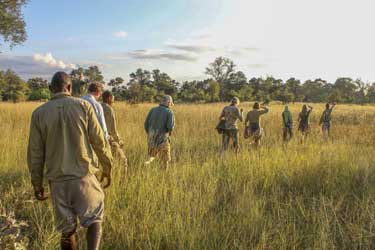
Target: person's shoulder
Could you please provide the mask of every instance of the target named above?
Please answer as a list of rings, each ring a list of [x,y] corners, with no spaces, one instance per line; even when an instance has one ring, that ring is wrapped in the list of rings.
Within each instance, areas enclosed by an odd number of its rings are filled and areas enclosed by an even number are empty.
[[[101,106],[102,106],[104,112],[109,112],[113,113],[114,111],[114,109],[108,104],[103,102],[102,104],[101,102]]]

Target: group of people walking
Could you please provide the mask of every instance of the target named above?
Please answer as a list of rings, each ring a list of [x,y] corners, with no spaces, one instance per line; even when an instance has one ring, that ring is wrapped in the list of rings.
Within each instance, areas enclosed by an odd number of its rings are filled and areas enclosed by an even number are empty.
[[[115,115],[112,105],[115,98],[110,91],[103,91],[103,86],[98,83],[93,83],[88,86],[88,94],[80,98],[71,97],[72,85],[70,76],[63,72],[57,72],[53,77],[49,87],[52,94],[51,100],[35,109],[31,117],[27,158],[28,165],[35,197],[40,201],[49,199],[44,190],[44,179],[48,179],[56,226],[61,235],[60,245],[62,250],[77,250],[76,233],[78,219],[82,227],[87,228],[86,240],[88,250],[95,250],[99,249],[102,232],[102,224],[104,212],[104,193],[102,188],[111,186],[113,161],[115,157],[126,172],[128,166],[128,162],[123,149],[124,144],[117,130]],[[148,114],[144,125],[148,138],[148,153],[150,157],[146,163],[147,166],[159,155],[165,169],[169,166],[170,158],[170,150],[169,137],[174,127],[174,117],[170,107],[174,104],[171,96],[164,96],[159,107],[153,108]],[[99,103],[101,95],[103,102]]]
[[[232,146],[237,153],[239,150],[239,131],[237,123],[239,122],[243,122],[244,118],[243,109],[239,107],[240,102],[239,98],[235,97],[231,101],[230,105],[224,108],[219,118],[219,123],[216,128],[219,134],[222,134],[222,145],[221,154],[228,150],[231,141],[233,142]],[[269,109],[265,106],[261,105],[257,102],[255,102],[252,110],[247,113],[245,120],[244,138],[252,140],[249,142],[257,147],[260,146],[261,140],[264,133],[263,129],[261,126],[261,116],[269,112]],[[310,129],[309,118],[313,108],[309,105],[303,105],[302,109],[298,116],[298,129],[302,135],[302,141],[305,141]],[[283,141],[288,142],[293,136],[293,116],[287,105],[286,105],[281,115],[283,130]],[[335,105],[327,103],[326,108],[323,112],[320,119],[319,125],[321,125],[324,139],[327,141],[330,135],[331,121],[331,115]]]
[[[108,188],[111,184],[114,158],[118,160],[120,166],[126,171],[128,167],[128,161],[123,149],[124,143],[117,130],[115,113],[112,107],[115,98],[110,91],[103,91],[103,85],[96,83],[89,84],[87,95],[80,98],[71,97],[72,84],[70,76],[63,72],[57,72],[53,77],[49,86],[52,94],[51,100],[35,109],[31,118],[27,160],[36,199],[42,202],[48,198],[44,191],[44,179],[48,180],[51,197],[57,229],[61,232],[61,239],[60,244],[62,250],[73,250],[77,249],[76,237],[77,221],[88,230],[86,236],[88,250],[95,250],[99,249],[102,232],[102,225],[104,210],[104,193],[102,188]],[[151,109],[145,119],[144,128],[147,135],[148,154],[149,158],[144,165],[150,165],[158,156],[164,169],[168,169],[171,158],[170,137],[175,126],[174,114],[170,107],[174,105],[171,96],[166,95],[162,98],[160,105]],[[239,109],[240,99],[233,98],[230,105],[224,108],[220,116],[220,122],[216,129],[223,135],[222,153],[228,149],[232,140],[235,151],[239,151],[239,137],[237,121],[244,121],[243,109]],[[255,145],[259,147],[263,132],[260,122],[261,116],[268,113],[269,109],[255,102],[252,110],[246,115],[245,122],[246,128],[244,134],[244,138],[252,138]],[[287,105],[282,115],[284,127],[284,139],[291,138],[293,134],[293,119]],[[299,115],[299,130],[306,135],[308,129],[308,120],[312,107],[305,105]],[[327,108],[323,113],[321,121],[323,133],[328,135],[330,130],[331,113],[334,106],[327,104]],[[101,95],[103,102],[99,103]]]

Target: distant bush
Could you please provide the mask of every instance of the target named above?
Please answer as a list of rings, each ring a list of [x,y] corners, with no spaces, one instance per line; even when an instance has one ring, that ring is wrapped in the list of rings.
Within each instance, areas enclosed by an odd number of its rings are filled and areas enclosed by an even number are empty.
[[[40,88],[40,89],[35,90],[30,93],[28,99],[28,100],[33,101],[50,99],[50,91],[48,89],[44,88]]]

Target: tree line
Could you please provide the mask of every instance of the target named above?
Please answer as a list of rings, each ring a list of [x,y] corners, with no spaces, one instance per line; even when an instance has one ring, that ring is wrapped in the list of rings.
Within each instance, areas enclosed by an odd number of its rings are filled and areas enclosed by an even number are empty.
[[[116,100],[127,101],[132,103],[151,102],[156,102],[165,94],[171,95],[177,102],[218,102],[227,101],[234,97],[238,97],[243,101],[259,101],[263,102],[280,101],[284,103],[295,102],[329,102],[352,103],[375,103],[375,83],[366,83],[359,79],[353,79],[346,77],[339,77],[332,83],[320,78],[303,82],[295,78],[290,78],[285,81],[269,76],[264,78],[258,77],[249,78],[241,71],[237,71],[236,66],[232,60],[223,57],[219,57],[205,68],[207,79],[201,80],[180,82],[173,79],[166,73],[156,69],[151,71],[143,69],[138,69],[129,75],[129,81],[125,82],[123,78],[117,77],[106,82],[98,66],[93,66],[75,69],[70,72],[73,88],[73,96],[79,96],[84,95],[90,82],[101,82],[114,93]],[[25,81],[12,70],[0,71],[0,98],[4,101],[11,101],[15,102],[28,100],[32,101],[39,100],[46,100],[50,98],[50,93],[48,87],[48,81],[39,77],[32,78]]]

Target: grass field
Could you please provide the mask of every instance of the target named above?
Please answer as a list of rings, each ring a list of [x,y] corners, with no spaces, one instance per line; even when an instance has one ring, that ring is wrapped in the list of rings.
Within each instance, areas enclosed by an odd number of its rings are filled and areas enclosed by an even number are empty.
[[[282,105],[270,104],[270,113],[264,116],[262,124],[266,133],[260,150],[254,150],[241,138],[241,154],[228,153],[223,160],[219,156],[221,138],[214,129],[223,104],[177,105],[173,108],[176,116],[176,129],[172,139],[172,168],[162,172],[157,163],[148,168],[142,164],[147,157],[145,134],[143,130],[143,121],[151,105],[126,105],[118,102],[115,106],[117,113],[119,131],[126,143],[125,148],[130,164],[128,176],[124,176],[122,169],[116,164],[114,171],[114,183],[106,192],[106,211],[102,249],[112,250],[129,249],[375,249],[375,106],[338,105],[333,114],[333,143],[325,144],[317,124],[324,105],[315,104],[311,119],[312,131],[305,145],[300,144],[298,133],[285,149],[282,145],[281,115]],[[0,104],[0,214],[14,212],[17,219],[27,221],[30,226],[24,232],[30,239],[30,249],[43,250],[59,249],[59,235],[54,229],[51,201],[42,203],[34,201],[26,163],[26,152],[30,114],[39,103],[16,104]],[[289,105],[296,121],[301,104]],[[240,104],[246,111],[250,109],[251,103]],[[80,240],[84,239],[84,232],[80,229]]]

